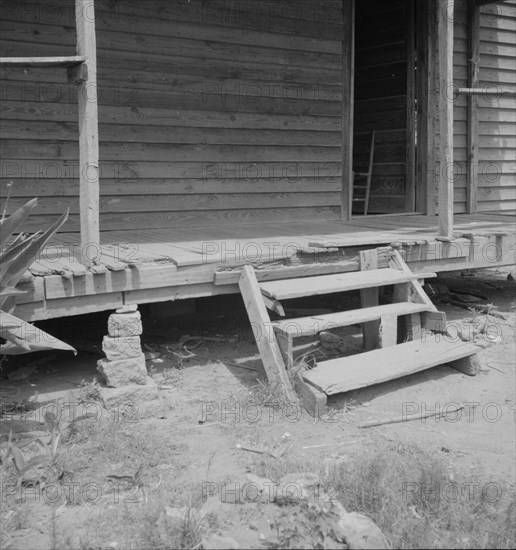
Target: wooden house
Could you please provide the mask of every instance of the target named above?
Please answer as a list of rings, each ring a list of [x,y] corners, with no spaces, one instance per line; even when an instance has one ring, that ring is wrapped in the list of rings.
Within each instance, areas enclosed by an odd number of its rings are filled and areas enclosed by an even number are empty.
[[[29,321],[113,309],[123,304],[137,304],[237,292],[236,284],[216,284],[215,273],[228,264],[277,261],[297,253],[305,263],[320,262],[322,253],[349,257],[359,249],[396,244],[414,271],[437,271],[512,264],[515,257],[516,170],[516,0],[493,2],[476,0],[97,0],[1,0],[1,15],[1,200],[10,212],[36,195],[39,207],[24,229],[35,232],[69,208],[69,220],[24,278],[23,287],[30,292],[19,299],[16,313]],[[358,172],[364,172],[368,196],[366,216]]]

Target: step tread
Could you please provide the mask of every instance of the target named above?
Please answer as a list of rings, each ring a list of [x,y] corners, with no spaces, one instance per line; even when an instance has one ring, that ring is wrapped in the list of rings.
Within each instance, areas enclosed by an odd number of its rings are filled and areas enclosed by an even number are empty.
[[[287,336],[296,337],[314,335],[324,330],[330,330],[337,327],[342,327],[381,319],[383,315],[396,315],[400,316],[414,314],[429,311],[431,309],[427,304],[406,302],[400,302],[389,304],[334,313],[287,319],[273,322],[274,330]]]
[[[305,296],[319,295],[337,292],[341,292],[407,282],[418,279],[417,275],[390,268],[361,271],[294,279],[283,280],[260,283],[261,293],[269,297],[277,300],[297,298]]]
[[[321,362],[317,367],[304,373],[303,377],[307,382],[328,395],[345,392],[380,383],[425,370],[432,367],[467,357],[476,353],[479,349],[472,344],[461,342],[448,342],[444,340],[442,335],[434,335],[438,340],[434,339],[425,341],[417,340],[386,348],[371,351],[351,356]]]

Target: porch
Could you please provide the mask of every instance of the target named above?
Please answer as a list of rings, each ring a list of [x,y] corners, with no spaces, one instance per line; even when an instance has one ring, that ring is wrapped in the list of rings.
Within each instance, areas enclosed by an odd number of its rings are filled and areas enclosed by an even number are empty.
[[[361,249],[392,245],[398,248],[414,272],[443,271],[511,265],[515,263],[516,227],[514,217],[488,214],[462,214],[455,217],[453,241],[441,241],[437,236],[438,216],[402,215],[357,217],[345,222],[329,221],[226,225],[165,229],[106,231],[101,233],[101,246],[93,244],[81,247],[79,233],[60,233],[32,266],[19,286],[29,292],[19,297],[16,312],[18,316],[31,321],[116,309],[124,304],[139,304],[225,294],[238,292],[237,274],[217,279],[215,273],[246,263],[256,263],[266,270],[286,266],[299,267],[297,276],[304,276],[303,270],[317,269],[317,265],[349,261],[349,270],[353,270],[353,256]]]

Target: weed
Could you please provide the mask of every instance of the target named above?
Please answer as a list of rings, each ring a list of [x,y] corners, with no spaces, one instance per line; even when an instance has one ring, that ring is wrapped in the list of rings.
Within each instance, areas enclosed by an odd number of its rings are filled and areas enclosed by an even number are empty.
[[[88,404],[92,402],[101,402],[100,389],[100,385],[96,377],[94,380],[90,381],[82,380],[79,387],[78,399],[79,404]]]
[[[302,502],[288,509],[283,509],[270,527],[275,529],[277,538],[274,547],[280,549],[294,549],[298,548],[317,549],[337,549],[346,548],[343,534],[338,525],[339,513],[330,503],[326,504],[319,502]]]
[[[349,456],[340,461],[325,461],[304,458],[273,460],[262,460],[257,463],[258,473],[276,481],[289,472],[311,471],[319,475],[323,486],[333,488],[336,496],[347,511],[355,511],[371,517],[385,534],[394,548],[430,548],[435,547],[488,548],[516,548],[516,499],[513,487],[487,480],[450,472],[440,459],[414,446],[399,444],[385,445],[372,449],[362,447],[359,454]],[[500,498],[495,501],[484,488],[489,486]]]

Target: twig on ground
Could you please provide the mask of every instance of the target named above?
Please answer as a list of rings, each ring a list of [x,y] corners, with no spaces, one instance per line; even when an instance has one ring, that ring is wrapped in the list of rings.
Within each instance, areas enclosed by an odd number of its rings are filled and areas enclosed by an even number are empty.
[[[339,443],[321,444],[319,445],[303,446],[302,449],[314,449],[319,448],[334,447],[357,443],[359,442],[355,440],[353,441],[348,441]]]
[[[273,452],[269,449],[262,449],[253,447],[249,447],[238,443],[236,446],[237,449],[255,453],[260,454],[265,454],[270,456],[275,459],[279,458],[278,454]],[[284,450],[282,453],[283,454]]]
[[[501,373],[505,374],[505,371],[495,367],[489,364],[486,364],[484,365],[491,369],[495,370]]]
[[[431,417],[436,416],[443,416],[450,413],[457,412],[463,409],[465,405],[461,404],[448,410],[430,411],[426,413],[422,414],[409,416],[407,415],[402,415],[382,420],[374,420],[363,422],[358,425],[359,428],[366,428],[390,424],[397,423],[405,422],[413,420],[420,420]]]

